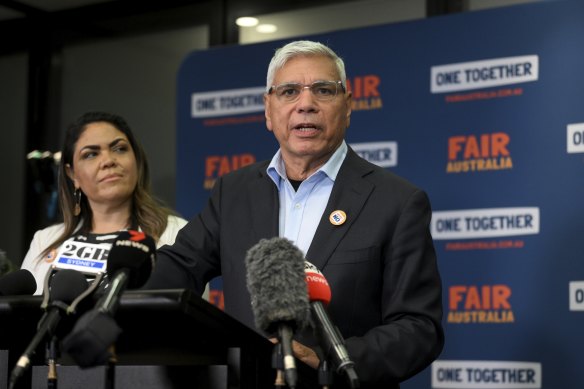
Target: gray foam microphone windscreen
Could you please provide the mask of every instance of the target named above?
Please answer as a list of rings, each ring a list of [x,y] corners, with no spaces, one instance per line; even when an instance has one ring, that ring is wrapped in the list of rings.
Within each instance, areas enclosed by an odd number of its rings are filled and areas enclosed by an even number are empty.
[[[252,309],[254,314],[256,326],[263,331],[270,332],[276,331],[278,324],[285,323],[297,329],[305,328],[309,323],[310,307],[305,279],[304,260],[304,255],[292,242],[284,238],[277,237],[270,239],[262,239],[248,251],[245,259],[247,271],[247,285],[251,298]]]

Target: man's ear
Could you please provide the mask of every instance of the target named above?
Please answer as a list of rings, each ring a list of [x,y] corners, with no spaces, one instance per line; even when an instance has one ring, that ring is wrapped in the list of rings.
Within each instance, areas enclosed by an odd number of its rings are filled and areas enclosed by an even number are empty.
[[[273,126],[272,126],[270,113],[271,109],[269,105],[269,97],[267,93],[263,95],[263,98],[265,110],[266,126],[269,131],[273,131]]]
[[[347,104],[347,121],[349,124],[350,120],[350,116],[352,111],[352,93],[350,90],[347,94],[345,103]]]

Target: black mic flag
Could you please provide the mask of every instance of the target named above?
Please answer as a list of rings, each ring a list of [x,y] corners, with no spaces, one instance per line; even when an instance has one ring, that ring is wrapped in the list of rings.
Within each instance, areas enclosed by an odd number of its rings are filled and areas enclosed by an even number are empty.
[[[247,278],[247,286],[250,293],[252,307],[257,328],[269,333],[278,332],[283,351],[285,379],[290,388],[296,387],[297,375],[295,362],[292,350],[292,335],[295,330],[305,328],[308,323],[310,312],[306,283],[304,277],[304,257],[289,240],[282,238],[274,238],[261,240],[247,252],[246,258]]]

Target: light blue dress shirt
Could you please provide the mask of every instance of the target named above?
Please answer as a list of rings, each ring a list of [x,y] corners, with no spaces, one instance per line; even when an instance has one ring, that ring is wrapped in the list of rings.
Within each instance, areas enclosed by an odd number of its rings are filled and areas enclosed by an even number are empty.
[[[344,140],[328,161],[315,172],[301,183],[297,191],[295,191],[286,174],[284,163],[281,156],[281,150],[278,150],[272,159],[267,169],[267,173],[274,182],[279,192],[280,207],[279,212],[279,236],[290,240],[306,255],[329,199],[335,179],[347,153],[347,146]]]

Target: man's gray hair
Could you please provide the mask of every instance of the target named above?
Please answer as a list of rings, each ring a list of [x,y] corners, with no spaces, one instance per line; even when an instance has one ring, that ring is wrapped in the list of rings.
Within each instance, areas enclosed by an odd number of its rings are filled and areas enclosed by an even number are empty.
[[[322,56],[327,57],[334,61],[341,81],[344,87],[346,88],[346,76],[344,62],[333,50],[321,43],[305,40],[290,42],[277,50],[272,58],[268,68],[266,90],[272,87],[275,73],[285,65],[290,60],[296,57],[307,56]]]

